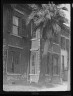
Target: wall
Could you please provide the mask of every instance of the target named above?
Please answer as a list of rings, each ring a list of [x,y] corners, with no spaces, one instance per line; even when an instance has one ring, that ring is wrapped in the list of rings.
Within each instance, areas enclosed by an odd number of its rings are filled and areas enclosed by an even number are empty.
[[[3,39],[5,39],[6,43],[7,50],[9,50],[9,46],[8,45],[19,47],[21,47],[22,48],[20,52],[21,54],[21,58],[20,65],[17,70],[21,69],[20,70],[21,75],[19,76],[15,75],[17,76],[13,75],[6,75],[8,74],[4,75],[5,76],[3,77],[8,76],[6,77],[8,81],[8,77],[9,78],[16,78],[20,79],[20,77],[24,79],[23,77],[27,76],[27,71],[29,59],[30,51],[29,52],[30,46],[30,42],[29,37],[23,37],[21,38],[16,36],[10,35],[10,31],[11,32],[9,28],[8,27],[9,24],[8,19],[9,19],[8,16],[8,9],[9,9],[11,8],[7,6],[9,5],[4,5],[3,8],[4,6],[3,13]],[[6,67],[7,61],[6,59],[5,67]],[[6,74],[6,69],[5,72]],[[27,32],[27,29],[26,30]],[[3,44],[4,46],[4,43]],[[7,60],[7,57],[6,58]],[[10,80],[12,79],[9,79]]]

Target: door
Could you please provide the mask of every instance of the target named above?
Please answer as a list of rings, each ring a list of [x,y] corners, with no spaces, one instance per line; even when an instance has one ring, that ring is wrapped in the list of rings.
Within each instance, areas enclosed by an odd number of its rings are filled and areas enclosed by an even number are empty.
[[[38,51],[33,51],[31,52],[30,63],[30,83],[33,82],[38,82],[39,78],[39,57],[38,59],[39,55],[38,57]]]
[[[8,59],[7,68],[7,72],[11,74],[20,74],[20,52],[19,51],[10,49],[8,52]]]

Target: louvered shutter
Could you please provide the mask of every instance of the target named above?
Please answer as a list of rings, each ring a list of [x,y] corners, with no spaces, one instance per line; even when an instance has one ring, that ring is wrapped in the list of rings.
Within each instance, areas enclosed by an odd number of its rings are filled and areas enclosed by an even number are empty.
[[[18,23],[19,21],[18,26],[18,35],[21,36],[22,36],[22,20],[20,16]]]
[[[23,37],[27,37],[27,33],[25,21],[26,20],[22,19],[22,35]]]
[[[8,12],[8,25],[7,23],[8,27],[8,32],[11,33],[12,31],[12,15],[13,17],[12,13],[13,14],[12,10],[9,9]]]

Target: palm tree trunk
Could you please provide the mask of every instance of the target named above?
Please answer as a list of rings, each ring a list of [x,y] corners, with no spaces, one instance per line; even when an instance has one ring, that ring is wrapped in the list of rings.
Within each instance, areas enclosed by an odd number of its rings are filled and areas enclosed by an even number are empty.
[[[41,62],[40,67],[41,65],[40,70],[40,80],[45,81],[45,75],[47,72],[47,58],[49,45],[50,44],[49,40],[46,40],[44,43],[43,49],[43,53],[41,55]]]

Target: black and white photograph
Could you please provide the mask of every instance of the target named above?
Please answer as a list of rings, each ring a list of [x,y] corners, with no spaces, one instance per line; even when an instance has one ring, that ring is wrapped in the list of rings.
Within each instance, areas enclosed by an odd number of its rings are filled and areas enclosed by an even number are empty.
[[[54,4],[53,2],[51,3],[48,2],[47,4],[22,4],[3,4],[3,91],[24,91],[22,92],[29,91],[27,92],[32,91],[42,91],[70,91],[71,89],[71,64],[70,60],[71,56],[71,12],[71,4],[67,3],[63,4]]]

